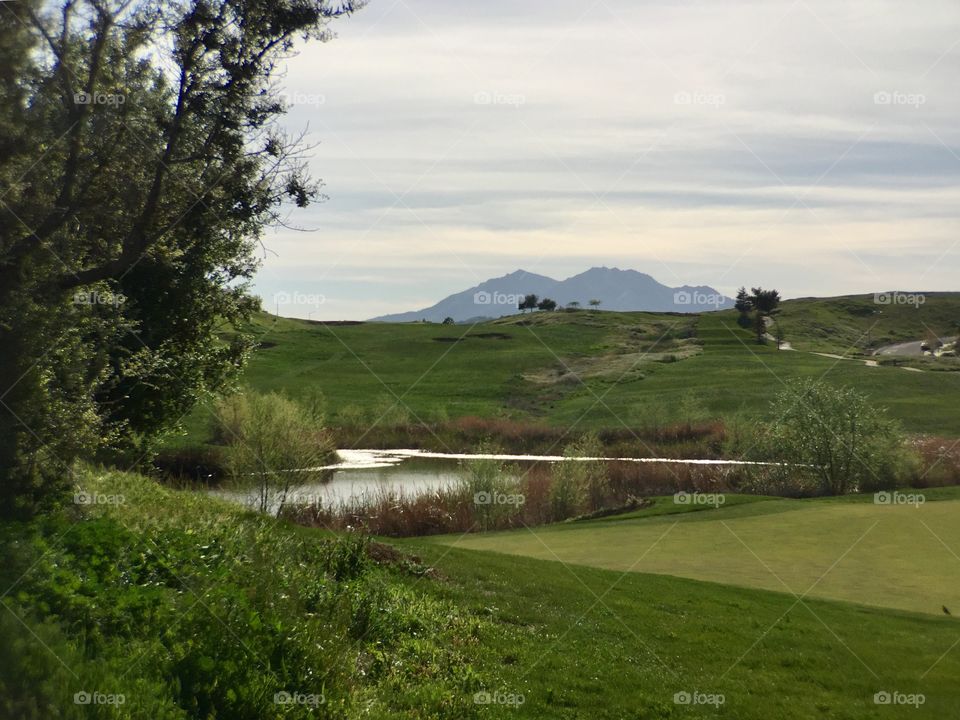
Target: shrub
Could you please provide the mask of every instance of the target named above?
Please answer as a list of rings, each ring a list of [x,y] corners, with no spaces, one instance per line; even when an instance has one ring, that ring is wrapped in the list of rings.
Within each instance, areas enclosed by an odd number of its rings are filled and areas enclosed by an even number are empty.
[[[218,403],[216,437],[226,445],[225,464],[232,483],[241,489],[252,488],[257,491],[257,507],[262,512],[272,511],[279,515],[292,492],[299,486],[320,481],[324,475],[318,468],[330,462],[335,456],[334,448],[317,421],[317,407],[306,408],[277,393],[261,394],[250,392],[230,396]]]
[[[766,436],[766,454],[789,465],[783,472],[793,475],[802,475],[815,480],[821,493],[836,495],[859,490],[875,490],[894,486],[903,476],[906,460],[905,439],[898,425],[882,411],[870,406],[865,395],[851,388],[834,386],[820,380],[805,379],[790,382],[787,387],[774,401],[774,413],[779,418]]]

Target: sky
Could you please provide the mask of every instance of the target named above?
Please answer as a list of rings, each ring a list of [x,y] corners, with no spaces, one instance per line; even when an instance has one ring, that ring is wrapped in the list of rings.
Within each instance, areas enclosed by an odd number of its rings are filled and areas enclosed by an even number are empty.
[[[708,285],[732,295],[740,285],[776,287],[785,298],[899,290],[960,290],[960,93],[960,3],[955,0],[745,1],[543,0],[464,2],[433,0],[374,0],[354,16],[334,22],[335,40],[306,44],[283,66],[280,86],[290,107],[283,126],[310,143],[309,170],[324,183],[327,201],[290,214],[291,228],[270,229],[255,289],[271,312],[314,319],[358,319],[422,308],[483,281],[520,269],[562,279],[599,265],[647,272],[666,285]]]

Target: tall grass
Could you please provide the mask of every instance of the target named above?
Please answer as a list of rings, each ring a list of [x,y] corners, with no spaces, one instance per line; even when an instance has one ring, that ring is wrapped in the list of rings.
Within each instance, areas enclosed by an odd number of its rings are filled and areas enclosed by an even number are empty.
[[[397,537],[510,529],[617,512],[642,506],[647,496],[669,494],[682,490],[708,492],[736,492],[754,482],[763,469],[749,469],[742,466],[686,465],[573,459],[602,456],[602,444],[596,436],[588,435],[567,444],[563,454],[569,459],[555,463],[537,462],[522,466],[489,459],[465,461],[461,481],[428,493],[411,493],[395,490],[383,490],[371,496],[330,506],[308,505],[288,508],[286,516],[301,523],[338,530],[359,529],[372,534]],[[496,453],[501,448],[485,443],[475,450],[479,453]]]

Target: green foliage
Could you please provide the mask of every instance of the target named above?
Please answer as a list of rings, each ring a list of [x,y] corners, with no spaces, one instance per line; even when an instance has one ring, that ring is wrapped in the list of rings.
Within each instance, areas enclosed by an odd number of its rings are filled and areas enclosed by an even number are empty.
[[[516,478],[519,472],[502,461],[494,458],[474,458],[464,463],[466,470],[462,482],[465,489],[466,501],[472,503],[473,511],[480,528],[484,530],[494,527],[505,518],[516,514],[521,504],[519,486]],[[502,454],[502,448],[491,442],[484,442],[477,447],[476,453],[482,455],[493,455]]]
[[[247,288],[258,262],[255,253],[263,227],[279,218],[284,201],[302,206],[319,196],[319,188],[306,177],[295,143],[280,132],[276,120],[285,111],[272,80],[276,66],[290,51],[295,37],[327,39],[329,20],[355,8],[354,4],[253,2],[210,2],[111,4],[17,2],[4,7],[6,23],[0,55],[0,181],[4,196],[0,214],[0,377],[6,394],[0,413],[0,503],[5,514],[31,513],[62,484],[75,458],[94,455],[134,466],[152,451],[157,436],[175,427],[196,401],[229,386],[251,343],[243,332],[219,338],[219,329],[240,324],[257,305]]]
[[[316,394],[308,398],[310,404],[305,407],[277,393],[262,394],[249,391],[225,397],[217,405],[215,436],[226,445],[225,462],[232,484],[239,488],[256,488],[259,511],[281,513],[286,503],[297,487],[317,482],[323,478],[323,471],[315,469],[330,462],[335,456],[335,452],[321,425],[323,416],[321,400]]]
[[[481,680],[464,654],[473,642],[479,624],[449,602],[422,594],[425,578],[414,588],[403,563],[382,566],[371,559],[368,540],[355,534],[339,537],[295,528],[263,515],[246,512],[201,495],[165,490],[146,478],[122,473],[96,474],[81,470],[80,483],[85,492],[123,496],[123,504],[81,506],[78,512],[50,515],[24,523],[0,522],[0,549],[9,561],[0,570],[0,584],[10,589],[0,613],[0,716],[7,718],[236,718],[240,719],[283,718],[407,717],[474,716],[471,695]],[[72,695],[83,690],[126,695],[124,706],[75,706]],[[322,695],[320,706],[275,704],[276,692]]]
[[[571,460],[554,463],[552,470],[552,483],[550,491],[551,509],[554,519],[565,519],[576,515],[585,508],[590,511],[603,508],[610,494],[609,481],[604,463],[596,460]],[[603,446],[595,434],[588,434],[565,446],[563,455],[568,458],[596,458],[605,456]]]
[[[805,476],[815,480],[821,493],[837,495],[862,489],[876,489],[894,486],[902,474],[905,451],[905,439],[897,423],[888,418],[884,412],[871,406],[866,395],[852,388],[833,386],[823,381],[807,379],[790,382],[774,401],[773,412],[776,419],[766,438],[766,454],[791,466],[783,471],[789,476]]]

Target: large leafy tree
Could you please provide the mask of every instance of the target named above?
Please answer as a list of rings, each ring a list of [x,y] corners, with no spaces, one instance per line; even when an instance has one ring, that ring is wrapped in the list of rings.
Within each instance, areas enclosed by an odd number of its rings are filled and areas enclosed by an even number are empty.
[[[279,221],[287,200],[303,207],[319,196],[318,185],[305,175],[299,140],[280,133],[275,120],[285,110],[273,81],[277,63],[292,52],[296,39],[329,39],[328,22],[358,6],[348,0],[333,5],[325,0],[64,0],[58,5],[23,0],[0,4],[0,403],[0,506],[9,513],[29,510],[66,476],[77,455],[108,452],[137,459],[158,433],[172,426],[200,397],[225,385],[246,354],[249,339],[239,333],[229,342],[218,339],[223,324],[237,325],[256,306],[246,287],[256,267],[256,249],[265,225]]]

